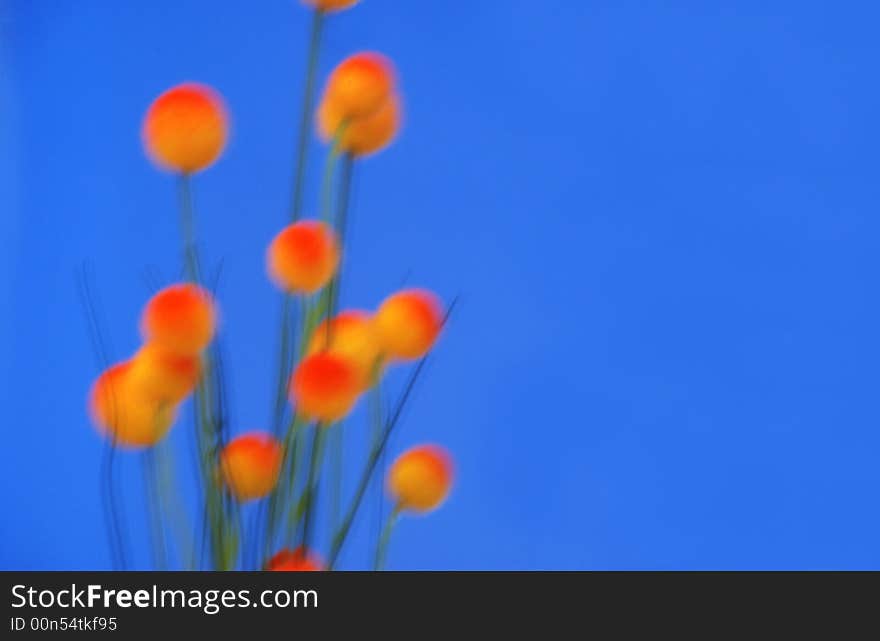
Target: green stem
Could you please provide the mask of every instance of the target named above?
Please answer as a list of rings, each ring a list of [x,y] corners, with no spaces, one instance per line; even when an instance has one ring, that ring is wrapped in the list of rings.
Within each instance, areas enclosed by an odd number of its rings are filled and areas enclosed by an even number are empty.
[[[302,419],[294,413],[283,435],[284,457],[279,483],[269,500],[268,521],[264,541],[264,548],[266,555],[275,541],[280,525],[285,521],[284,541],[289,541],[293,536],[294,523],[300,521],[296,506],[289,506],[289,499],[295,495],[296,474],[300,467],[299,463],[301,434],[305,425]],[[300,306],[299,338],[296,350],[291,358],[291,362],[304,352],[309,337],[318,321],[316,315],[317,307],[304,298]],[[304,491],[300,499],[304,500],[306,496]]]
[[[206,504],[206,527],[210,528],[210,539],[215,569],[226,569],[229,564],[229,557],[226,538],[227,522],[221,494],[214,477],[214,465],[220,444],[214,431],[215,419],[213,412],[211,384],[214,374],[210,352],[206,351],[202,357],[203,364],[201,376],[196,388],[194,407],[196,440],[201,466],[201,472]],[[178,185],[180,212],[180,224],[184,255],[185,271],[188,280],[196,284],[201,283],[198,253],[195,241],[195,209],[193,200],[190,175],[185,173],[180,175]]]
[[[226,546],[225,535],[226,529],[221,492],[215,477],[215,466],[219,445],[216,441],[213,426],[211,392],[208,382],[212,370],[210,354],[206,352],[203,356],[203,374],[197,386],[195,394],[196,440],[200,458],[203,484],[207,509],[206,513],[210,535],[211,547],[215,569],[220,570],[227,569],[227,556],[224,551]]]
[[[301,109],[295,163],[293,186],[291,201],[290,219],[295,222],[301,215],[304,188],[309,134],[315,91],[315,79],[317,72],[324,15],[322,11],[314,10],[309,41],[308,56],[305,84]]]
[[[158,490],[157,472],[154,447],[144,451],[142,455],[142,464],[143,480],[150,526],[150,537],[153,554],[153,562],[156,570],[162,571],[167,569],[167,559],[165,543],[165,536]]]
[[[286,510],[283,541],[286,546],[292,545],[296,534],[296,528],[302,517],[301,504],[305,498],[305,491],[301,496],[299,502],[293,505],[288,505],[288,500],[296,495],[296,475],[302,467],[305,447],[304,443],[305,435],[305,423],[299,419],[295,424],[291,439],[292,452],[290,456],[290,466],[287,479],[283,505]]]
[[[308,303],[308,309],[304,315],[297,354],[300,359],[304,353],[313,334],[320,321],[329,313],[330,307],[330,298],[331,292],[329,286],[323,289],[314,300]]]
[[[333,429],[330,456],[332,467],[331,472],[332,476],[331,491],[332,489],[330,514],[331,532],[338,526],[341,515],[341,506],[343,483],[344,455],[344,422],[339,422]]]
[[[290,220],[295,223],[301,215],[304,190],[310,125],[314,100],[315,82],[319,58],[324,13],[316,9],[313,13],[308,48],[305,80],[294,164],[294,173],[290,207]],[[285,294],[281,315],[279,330],[279,352],[278,375],[275,399],[273,425],[276,435],[280,430],[283,419],[286,396],[286,389],[295,354],[291,353],[290,324],[290,296]],[[264,550],[266,554],[273,541],[278,518],[279,504],[285,497],[278,494],[286,494],[286,488],[279,487],[269,500],[268,517],[264,541]],[[293,440],[296,417],[293,416],[284,441]],[[293,468],[290,449],[285,448],[285,464]]]
[[[383,570],[392,533],[401,510],[399,503],[392,510],[389,515],[377,545],[373,570],[378,571]]]
[[[343,160],[342,175],[340,179],[340,189],[336,217],[334,223],[341,240],[345,236],[350,199],[354,168],[354,157],[351,153],[346,153]]]
[[[315,425],[315,432],[312,443],[312,447],[306,484],[304,491],[305,502],[303,520],[302,545],[308,548],[310,540],[311,530],[318,489],[317,483],[318,473],[325,435],[326,427],[319,423]]]
[[[190,570],[196,569],[194,533],[189,516],[181,501],[180,495],[175,489],[174,466],[173,455],[170,444],[166,439],[154,448],[157,467],[159,503],[168,510],[174,536],[177,540],[177,545],[183,566]]]
[[[331,501],[331,532],[339,525],[340,510],[343,482],[343,461],[344,439],[343,424],[341,423],[336,428],[337,432],[331,445],[331,459],[334,464],[332,470],[332,485],[333,493]],[[340,186],[338,209],[335,222],[340,244],[344,246],[346,230],[346,221],[351,185],[353,166],[353,158],[350,154],[346,154],[344,159],[343,170]],[[341,265],[331,280],[327,294],[326,316],[328,320],[325,349],[332,345],[332,325],[328,321],[335,316],[339,305],[339,296],[342,272]],[[344,121],[337,132],[331,157],[335,156],[346,126]],[[329,195],[325,204],[325,215],[332,205]],[[327,193],[333,190],[327,189]]]
[[[300,417],[293,415],[283,438],[283,461],[278,485],[270,497],[268,505],[268,520],[264,537],[263,554],[268,557],[271,547],[275,542],[282,515],[287,507],[288,499],[294,494],[296,473],[299,468],[300,444],[302,428],[304,424]],[[285,540],[290,537],[286,533]]]
[[[268,523],[263,544],[267,554],[277,535],[279,526],[283,520],[287,522],[284,537],[285,542],[293,538],[293,523],[299,523],[296,506],[289,506],[288,501],[295,493],[295,474],[300,469],[299,458],[301,433],[304,423],[295,413],[291,418],[283,437],[285,455],[279,485],[269,499]],[[312,303],[304,298],[300,306],[299,338],[296,350],[291,358],[291,362],[304,352],[312,332],[318,321],[320,306]],[[301,500],[306,497],[304,492]]]
[[[344,247],[347,229],[347,221],[354,163],[352,154],[345,154],[342,177],[340,183],[340,189],[338,207],[335,218],[335,223],[340,245]],[[328,286],[329,292],[327,312],[327,318],[331,318],[337,311],[340,294],[343,265],[340,265]],[[328,344],[330,339],[330,332],[328,332]]]
[[[178,191],[180,211],[180,227],[183,246],[186,279],[197,284],[201,282],[195,238],[195,217],[190,174],[181,173],[178,180]]]
[[[370,448],[376,447],[380,440],[383,432],[383,404],[381,388],[381,379],[377,376],[375,384],[369,393],[368,402],[368,411],[370,418],[371,427],[370,442]],[[375,479],[380,482],[373,483],[376,499],[376,504],[378,512],[377,524],[379,524],[379,529],[376,533],[376,537],[377,545],[381,534],[381,524],[384,520],[383,516],[385,512],[385,496],[381,479]],[[386,453],[382,454],[381,463],[384,468]]]
[[[103,450],[99,483],[112,564],[114,570],[123,570],[127,568],[126,540],[124,515],[118,502],[116,490],[115,458],[117,435],[115,429],[110,431]],[[105,333],[97,311],[99,306],[90,286],[91,281],[88,263],[84,263],[77,279],[78,291],[85,315],[93,350],[99,367],[103,372],[113,362]],[[115,415],[115,392],[112,396]]]
[[[335,133],[325,161],[322,181],[321,194],[321,213],[322,220],[326,223],[331,224],[333,216],[333,180],[335,173],[337,162],[342,152],[341,146],[344,135],[347,128],[347,121],[343,120],[338,127]]]
[[[353,171],[353,158],[352,154],[346,154],[343,169],[343,174],[340,184],[340,191],[338,207],[335,218],[335,224],[340,246],[345,246],[347,213],[350,195]],[[340,265],[326,288],[322,291],[321,298],[326,304],[325,318],[329,319],[335,316],[338,306],[341,279],[343,266]],[[332,341],[331,327],[328,323],[326,342],[328,348]],[[324,213],[326,219],[329,219],[328,211],[330,206],[328,197],[327,208]],[[345,129],[343,124],[340,130]]]
[[[215,510],[211,498],[213,483],[209,467],[208,447],[205,436],[206,431],[205,424],[208,419],[208,405],[206,401],[206,384],[207,372],[205,368],[208,360],[203,358],[202,373],[196,387],[193,406],[194,430],[201,479],[205,495],[206,507],[202,527],[210,536],[211,551],[216,564],[218,558],[216,554],[217,548],[216,531],[213,526]],[[199,283],[198,263],[194,238],[194,212],[190,176],[186,173],[179,175],[178,184],[180,232],[183,250],[184,269],[187,280]]]
[[[368,404],[371,426],[371,447],[375,447],[382,435],[383,415],[382,398],[381,381],[378,377],[373,387],[369,390],[368,399]]]
[[[290,309],[292,302],[292,297],[285,293],[283,301],[279,333],[280,337],[279,342],[278,368],[277,375],[273,422],[273,430],[276,435],[279,433],[284,414],[287,384],[290,372],[292,357],[290,350]]]

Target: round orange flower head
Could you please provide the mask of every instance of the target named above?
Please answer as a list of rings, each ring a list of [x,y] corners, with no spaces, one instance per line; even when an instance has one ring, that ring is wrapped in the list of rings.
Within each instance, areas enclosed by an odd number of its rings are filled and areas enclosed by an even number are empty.
[[[351,412],[363,388],[363,381],[356,365],[351,359],[336,353],[324,351],[305,357],[297,367],[290,381],[290,397],[298,412],[310,419],[329,425],[342,419]]]
[[[375,322],[384,353],[391,358],[406,360],[420,358],[428,352],[436,341],[443,323],[443,313],[439,299],[429,291],[417,289],[401,290],[388,297],[380,306],[375,316]]]
[[[320,571],[324,570],[324,565],[317,557],[306,552],[304,548],[301,546],[293,550],[285,549],[280,551],[270,559],[266,567],[266,571]]]
[[[179,403],[195,389],[201,374],[201,359],[196,355],[181,355],[166,351],[153,344],[146,344],[133,356],[130,376],[134,384],[156,399]]]
[[[141,317],[141,330],[144,340],[167,353],[184,356],[193,356],[205,349],[214,336],[216,325],[216,312],[212,297],[207,291],[193,284],[185,283],[170,286],[155,294],[146,305]]]
[[[134,381],[131,376],[132,366],[130,360],[112,366],[103,372],[92,386],[89,397],[89,412],[93,421],[100,430],[114,439],[117,445],[135,449],[148,447],[156,444],[165,436],[176,418],[176,405],[158,400],[143,391]]]
[[[160,95],[148,108],[142,128],[142,139],[148,156],[159,166],[168,170],[191,173],[205,169],[217,159],[225,147],[228,133],[228,118],[221,97],[211,88],[197,83],[185,83],[172,88]]]
[[[282,462],[282,447],[275,438],[268,434],[260,432],[253,432],[237,437],[229,442],[220,454],[220,467],[223,478],[231,493],[240,501],[247,501],[261,498],[269,494],[277,484]]]
[[[316,292],[328,283],[337,270],[340,260],[340,251],[335,232],[327,225],[318,221],[300,221],[285,228],[272,240],[267,252],[267,269],[271,279],[283,290],[291,293],[310,294]]]
[[[323,12],[331,12],[340,11],[354,6],[360,0],[303,0],[304,4],[312,7]]]
[[[329,321],[325,320],[317,326],[307,346],[306,356],[325,351],[341,355],[354,365],[360,378],[362,388],[369,386],[381,371],[381,348],[371,314],[361,310],[347,310],[340,313]]]
[[[348,57],[331,72],[326,85],[323,100],[332,103],[340,118],[352,120],[369,116],[375,113],[382,107],[394,90],[396,82],[393,66],[389,60],[380,54],[372,52],[362,52]]]
[[[436,445],[422,445],[411,448],[396,459],[389,470],[387,478],[387,488],[400,509],[424,513],[434,510],[446,499],[451,488],[453,476],[453,466],[451,458],[446,450]]]
[[[400,100],[397,94],[391,94],[373,114],[348,121],[339,144],[341,149],[356,156],[365,156],[379,152],[392,142],[400,128],[401,120],[401,111]],[[317,116],[317,125],[319,136],[326,142],[333,140],[344,120],[342,109],[333,101],[324,99],[318,107]]]

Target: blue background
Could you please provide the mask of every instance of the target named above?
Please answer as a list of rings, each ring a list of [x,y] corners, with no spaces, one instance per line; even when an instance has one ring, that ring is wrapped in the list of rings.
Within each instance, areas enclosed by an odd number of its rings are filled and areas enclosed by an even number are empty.
[[[372,307],[403,281],[464,298],[391,446],[393,453],[425,440],[447,444],[457,459],[458,483],[448,504],[432,516],[400,522],[389,558],[391,568],[600,568],[611,569],[880,568],[880,406],[878,152],[877,25],[880,9],[875,2],[575,0],[461,2],[366,0],[356,9],[334,17],[327,30],[320,77],[347,54],[366,47],[387,53],[398,65],[406,107],[406,128],[394,147],[358,166],[343,298],[347,306]],[[149,294],[144,267],[155,266],[170,283],[180,266],[173,177],[154,171],[140,150],[139,129],[144,109],[159,92],[186,79],[214,84],[227,98],[235,132],[223,159],[195,181],[201,245],[211,261],[225,260],[221,305],[232,378],[234,432],[267,426],[279,298],[264,276],[263,249],[285,219],[309,16],[294,0],[248,3],[211,0],[19,2],[2,4],[0,202],[2,432],[0,568],[109,568],[97,482],[101,443],[85,416],[85,396],[96,369],[75,287],[75,271],[87,259],[94,269],[106,324],[118,358],[135,351],[139,309]],[[125,473],[130,527],[139,566],[148,563],[135,458]],[[365,567],[378,522],[371,501],[344,558],[347,567]],[[323,147],[312,146],[308,207],[313,213]]]

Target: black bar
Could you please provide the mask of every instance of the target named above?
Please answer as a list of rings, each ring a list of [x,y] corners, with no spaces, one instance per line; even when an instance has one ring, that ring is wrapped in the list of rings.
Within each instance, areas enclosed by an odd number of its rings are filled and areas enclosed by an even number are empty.
[[[727,629],[765,631],[773,622],[785,629],[824,622],[852,624],[861,618],[871,622],[869,629],[877,628],[876,605],[878,574],[865,573],[712,573],[470,572],[232,572],[228,573],[144,572],[3,572],[4,618],[0,623],[0,637],[9,638],[38,629],[70,633],[73,620],[77,631],[103,632],[125,638],[146,633],[192,631],[202,638],[209,634],[229,635],[279,632],[292,639],[305,630],[340,635],[353,629],[360,637],[409,630],[409,638],[416,641],[439,629],[468,631],[474,623],[489,624],[493,630],[519,631],[524,624],[571,632],[570,638],[581,638],[600,623],[617,631],[701,629],[710,638]],[[79,597],[75,607],[60,607],[72,601],[72,585]]]

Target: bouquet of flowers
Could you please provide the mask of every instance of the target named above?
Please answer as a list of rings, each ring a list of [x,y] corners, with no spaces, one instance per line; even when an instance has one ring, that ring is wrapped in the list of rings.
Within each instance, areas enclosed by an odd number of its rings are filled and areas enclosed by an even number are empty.
[[[181,84],[162,93],[147,109],[141,134],[145,151],[157,168],[177,174],[184,280],[157,289],[145,305],[139,324],[143,345],[128,360],[110,364],[98,336],[95,343],[104,368],[92,386],[88,402],[90,416],[107,440],[102,480],[111,554],[116,568],[128,567],[111,467],[123,452],[136,452],[143,456],[155,566],[163,570],[169,565],[168,538],[175,538],[178,562],[186,569],[334,570],[401,412],[455,303],[446,306],[429,290],[412,288],[392,293],[373,310],[344,309],[340,300],[341,263],[346,250],[346,223],[352,176],[358,163],[388,146],[399,131],[402,115],[401,97],[393,62],[376,52],[359,52],[340,62],[327,79],[316,107],[315,91],[322,30],[332,13],[353,7],[357,0],[303,0],[313,12],[288,223],[266,245],[266,274],[281,292],[276,385],[270,410],[271,424],[264,430],[238,434],[228,420],[222,353],[218,348],[218,307],[216,282],[209,282],[198,251],[192,185],[196,175],[220,159],[227,141],[229,117],[223,98],[212,88],[198,83]],[[453,473],[450,455],[439,445],[423,444],[405,451],[387,468],[385,485],[392,505],[374,553],[374,567],[381,570],[394,525],[403,513],[426,513],[440,506],[450,491]],[[326,546],[315,541],[315,521],[322,478],[327,476],[327,450],[341,452],[343,425],[362,398],[372,427],[358,482],[346,509],[335,516]],[[201,505],[195,519],[190,518],[177,492],[166,437],[176,423],[183,423],[184,406],[191,411]],[[319,218],[303,218],[304,180],[311,125],[328,145],[320,193]],[[389,405],[384,401],[383,376],[392,367],[410,367],[409,377],[398,399]],[[243,525],[243,506],[250,503],[251,524]]]

